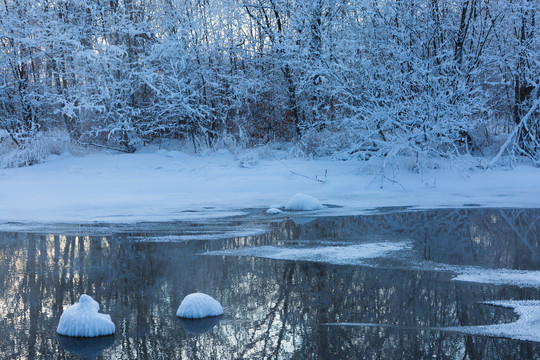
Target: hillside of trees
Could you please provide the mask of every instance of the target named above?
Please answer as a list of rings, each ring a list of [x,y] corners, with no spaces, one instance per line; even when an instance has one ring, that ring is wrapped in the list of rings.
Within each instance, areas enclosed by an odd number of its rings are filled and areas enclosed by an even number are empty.
[[[3,0],[0,4],[0,147],[4,153],[34,148],[39,141],[60,136],[70,142],[133,151],[147,143],[169,139],[190,140],[195,150],[213,146],[225,137],[245,146],[278,142],[299,143],[305,153],[312,156],[333,155],[364,159],[374,156],[452,157],[465,154],[484,155],[509,155],[527,158],[540,166],[540,1],[534,0]],[[12,165],[29,165],[37,159],[30,156]]]

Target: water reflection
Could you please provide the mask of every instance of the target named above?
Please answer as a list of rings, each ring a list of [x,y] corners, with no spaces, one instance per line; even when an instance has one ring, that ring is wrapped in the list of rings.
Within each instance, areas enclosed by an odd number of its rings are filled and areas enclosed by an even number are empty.
[[[56,335],[55,330],[64,307],[76,302],[81,293],[87,293],[100,303],[102,312],[110,314],[117,327],[116,339],[98,355],[97,359],[176,359],[301,358],[305,359],[336,358],[468,359],[539,358],[540,344],[514,340],[462,335],[418,328],[475,325],[512,321],[516,318],[511,310],[483,305],[479,301],[507,299],[540,299],[540,291],[536,289],[453,282],[449,273],[406,269],[375,268],[263,259],[197,255],[207,251],[266,245],[284,245],[293,242],[330,241],[358,243],[382,239],[393,241],[409,240],[423,259],[446,263],[539,270],[540,210],[494,210],[470,209],[396,213],[357,217],[323,218],[300,224],[290,221],[276,223],[268,234],[227,239],[174,242],[144,242],[144,238],[157,236],[151,232],[129,232],[102,236],[77,236],[0,233],[0,353],[9,358],[76,358]],[[175,312],[184,296],[197,291],[212,294],[225,308],[225,316],[212,330],[195,336],[179,325]],[[327,326],[340,323],[382,323],[385,327]]]
[[[71,337],[58,335],[58,340],[63,349],[72,354],[74,354],[85,360],[95,359],[103,350],[112,346],[115,339],[114,335],[89,338]]]
[[[223,316],[214,316],[212,317],[208,317],[200,319],[178,318],[179,322],[186,332],[197,335],[199,335],[210,331],[222,320]]]

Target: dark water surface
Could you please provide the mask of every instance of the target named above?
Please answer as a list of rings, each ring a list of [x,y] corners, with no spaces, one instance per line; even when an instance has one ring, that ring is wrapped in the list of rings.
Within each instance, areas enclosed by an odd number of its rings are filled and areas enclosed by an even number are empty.
[[[540,343],[501,338],[466,335],[433,329],[438,327],[480,325],[516,321],[513,310],[480,304],[481,300],[540,299],[540,289],[451,281],[452,272],[405,267],[389,258],[369,265],[334,265],[322,262],[276,260],[252,257],[200,255],[204,252],[265,245],[288,246],[319,244],[356,244],[376,241],[411,242],[410,256],[414,259],[445,264],[532,270],[540,270],[540,210],[488,209],[389,212],[365,216],[286,220],[269,223],[270,231],[262,235],[203,240],[197,235],[217,230],[200,225],[157,225],[96,231],[86,228],[51,234],[12,232],[0,232],[0,359],[74,359],[78,358],[119,359],[522,359],[540,359]],[[110,314],[117,328],[116,336],[93,339],[66,338],[56,335],[56,327],[63,308],[77,301],[86,292],[101,304],[101,312]],[[174,314],[184,296],[195,291],[206,292],[222,303],[226,315],[206,323],[181,322]],[[369,322],[372,326],[345,325]],[[222,222],[220,226],[239,226]]]

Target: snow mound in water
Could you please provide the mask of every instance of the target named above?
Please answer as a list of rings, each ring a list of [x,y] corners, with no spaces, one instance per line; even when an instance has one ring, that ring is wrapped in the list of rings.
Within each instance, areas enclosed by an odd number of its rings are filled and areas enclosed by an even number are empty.
[[[223,309],[220,303],[209,295],[201,293],[192,293],[194,294],[187,295],[182,302],[179,307],[176,314],[178,317],[196,319],[214,316],[218,316],[224,314]]]
[[[324,208],[323,204],[317,199],[311,196],[302,193],[298,193],[293,196],[288,202],[285,207],[285,210],[300,211],[307,211],[320,210]]]
[[[99,304],[88,295],[82,294],[78,302],[66,309],[62,314],[57,329],[57,333],[61,335],[77,337],[93,337],[113,334],[115,331],[115,326],[109,315],[98,313],[99,309]]]

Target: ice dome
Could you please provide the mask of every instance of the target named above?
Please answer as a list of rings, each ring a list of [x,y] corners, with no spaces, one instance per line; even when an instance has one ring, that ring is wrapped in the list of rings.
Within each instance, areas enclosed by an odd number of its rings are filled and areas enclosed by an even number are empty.
[[[317,199],[309,195],[304,194],[300,193],[297,193],[289,200],[285,207],[285,210],[300,211],[305,211],[320,210],[324,208],[323,204]]]
[[[188,295],[184,298],[177,311],[176,315],[183,318],[198,319],[207,317],[218,316],[224,314],[223,309],[220,303],[209,295],[202,293],[195,293]]]
[[[62,314],[57,329],[57,333],[61,335],[77,337],[93,337],[113,334],[115,331],[115,326],[109,315],[98,313],[99,309],[99,304],[88,295],[83,294],[80,298],[79,302],[69,307]]]

